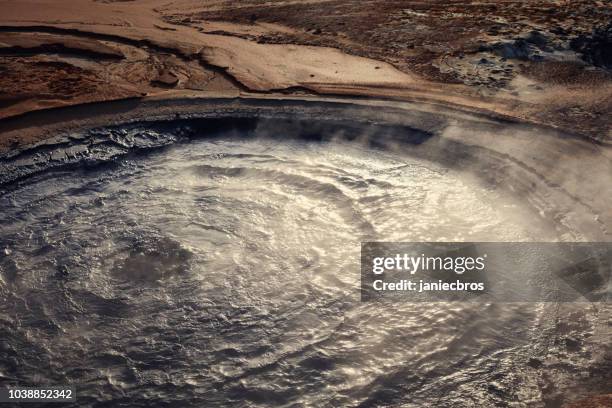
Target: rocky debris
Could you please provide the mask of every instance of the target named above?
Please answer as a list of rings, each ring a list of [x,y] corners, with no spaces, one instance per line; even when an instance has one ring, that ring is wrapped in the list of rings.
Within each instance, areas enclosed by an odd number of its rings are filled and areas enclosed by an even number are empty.
[[[491,45],[482,47],[483,50],[492,52],[501,57],[508,59],[513,59],[525,61],[542,61],[546,59],[550,59],[567,58],[568,56],[561,57],[561,54],[569,50],[569,44],[565,37],[555,34],[551,31],[547,32],[543,32],[538,30],[533,30],[515,39],[497,42]]]
[[[209,20],[249,24],[252,13],[257,12],[259,21],[280,24],[295,29],[293,34],[283,33],[259,38],[257,42],[282,44],[291,43],[339,48],[347,53],[387,61],[399,69],[414,72],[429,80],[452,83],[461,82],[470,85],[479,83],[499,87],[499,81],[491,81],[489,71],[471,78],[460,65],[458,72],[451,72],[442,60],[457,57],[461,53],[467,56],[477,53],[487,52],[509,60],[518,60],[532,63],[552,59],[572,58],[572,55],[556,55],[569,49],[567,42],[575,36],[590,33],[593,27],[609,21],[612,7],[583,0],[564,2],[545,0],[522,1],[512,0],[503,3],[463,1],[444,2],[434,1],[399,1],[377,2],[375,9],[370,2],[336,1],[314,7],[304,2],[277,2],[264,8],[259,0],[243,0],[240,7],[234,7],[232,2],[222,1],[195,13],[192,17]]]
[[[570,43],[571,48],[582,55],[582,59],[595,66],[607,69],[612,69],[612,23],[609,23],[607,27],[602,27],[595,29],[591,35],[581,35],[573,39]]]
[[[238,8],[235,1],[223,0],[211,3],[199,2],[197,8],[185,7],[185,2],[172,2],[162,6],[155,2],[137,1],[122,3],[120,20],[115,6],[61,2],[48,9],[34,10],[18,2],[1,16],[0,43],[6,46],[36,47],[42,44],[60,44],[82,51],[50,54],[39,48],[20,55],[0,55],[0,119],[39,109],[163,93],[163,89],[209,91],[233,96],[242,91],[272,91],[300,95],[305,92],[401,98],[409,95],[468,105],[524,119],[528,118],[596,136],[597,140],[608,138],[610,82],[603,67],[609,65],[609,31],[593,32],[593,28],[609,26],[612,3],[601,0],[546,0],[490,2],[456,1],[412,1],[362,2],[339,0],[327,2],[267,2],[242,0]],[[117,58],[84,57],[83,51],[104,53]],[[364,64],[349,57],[368,57],[373,63]],[[11,138],[0,139],[1,146],[11,146]],[[564,113],[576,106],[579,115]],[[588,114],[598,115],[586,121]]]
[[[508,33],[495,31],[497,41],[488,42],[481,40],[479,46],[472,52],[461,52],[456,55],[446,56],[433,64],[442,72],[454,76],[466,85],[493,88],[508,88],[513,78],[520,74],[538,73],[537,77],[539,81],[561,84],[574,83],[589,83],[609,80],[609,74],[596,68],[610,69],[612,65],[612,24],[607,27],[594,30],[592,35],[569,36],[563,27],[555,27],[545,30],[532,30],[507,38]],[[548,74],[543,77],[539,71],[548,70]],[[568,78],[569,73],[573,74],[572,78]]]
[[[515,75],[514,70],[516,64],[504,58],[491,52],[481,52],[479,53],[466,55],[462,54],[455,56],[443,58],[441,61],[434,64],[442,73],[453,75],[461,82],[467,85],[474,86],[482,86],[494,88],[503,87],[507,85]]]
[[[493,52],[502,57],[508,59],[530,60],[533,61],[542,60],[543,58],[540,53],[542,49],[546,47],[546,42],[545,37],[537,37],[542,41],[537,43],[528,41],[522,38],[513,41],[505,42],[500,42],[492,45],[489,49]]]

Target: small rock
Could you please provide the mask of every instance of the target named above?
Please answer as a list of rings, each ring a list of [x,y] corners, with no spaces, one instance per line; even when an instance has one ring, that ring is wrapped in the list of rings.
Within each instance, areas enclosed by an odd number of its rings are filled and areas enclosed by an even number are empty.
[[[59,265],[57,269],[57,273],[56,275],[60,277],[66,277],[70,275],[70,270],[68,267],[68,266],[61,264],[63,265]]]
[[[163,86],[173,87],[174,86],[178,83],[178,78],[175,74],[170,71],[166,69],[163,69],[159,74],[153,81],[155,83],[159,84]]]
[[[2,341],[0,341],[0,352],[10,353],[15,351],[13,347],[8,341],[4,340]]]
[[[537,369],[541,368],[543,365],[542,361],[536,358],[530,358],[530,359],[527,364],[530,367]]]
[[[580,342],[577,340],[570,338],[566,338],[565,341],[566,349],[567,347],[568,351],[575,352],[579,351],[581,349]]]
[[[541,48],[545,47],[549,41],[547,37],[539,31],[535,30],[531,31],[525,39],[528,43],[533,44]]]

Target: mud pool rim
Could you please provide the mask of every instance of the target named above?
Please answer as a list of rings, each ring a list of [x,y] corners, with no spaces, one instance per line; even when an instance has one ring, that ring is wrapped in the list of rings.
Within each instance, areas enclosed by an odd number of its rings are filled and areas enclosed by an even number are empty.
[[[0,174],[11,172],[6,164],[36,152],[68,147],[87,140],[92,134],[124,128],[158,128],[171,129],[180,126],[197,124],[196,128],[212,130],[229,126],[241,130],[255,130],[262,124],[279,132],[285,131],[306,139],[325,140],[348,130],[366,136],[374,147],[390,143],[416,147],[410,151],[422,158],[436,161],[454,170],[471,172],[482,178],[484,183],[503,187],[530,200],[539,200],[546,196],[550,206],[544,209],[546,219],[558,220],[578,206],[582,213],[574,226],[562,225],[578,232],[569,238],[574,240],[611,241],[612,217],[605,202],[592,197],[592,189],[605,191],[609,186],[593,187],[575,192],[576,180],[586,180],[594,168],[581,169],[568,180],[567,175],[550,174],[556,161],[583,160],[577,152],[591,155],[604,174],[612,167],[608,158],[597,151],[605,148],[575,136],[556,130],[431,104],[346,99],[342,100],[242,98],[178,98],[165,100],[141,100],[137,99],[83,105],[36,112],[0,121],[0,132],[7,130],[5,137],[27,133],[38,141],[25,147],[10,150],[0,154]],[[537,153],[539,149],[550,161],[542,166]]]

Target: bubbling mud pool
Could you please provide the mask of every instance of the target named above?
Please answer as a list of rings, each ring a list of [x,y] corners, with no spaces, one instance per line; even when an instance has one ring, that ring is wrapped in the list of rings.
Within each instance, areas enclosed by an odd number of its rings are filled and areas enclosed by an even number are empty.
[[[286,407],[387,406],[509,406],[557,406],[570,392],[579,394],[597,381],[605,381],[605,338],[597,334],[602,312],[592,305],[457,303],[361,303],[359,299],[359,253],[361,241],[551,241],[560,239],[556,228],[522,200],[475,177],[425,159],[346,140],[314,141],[279,138],[241,138],[232,133],[168,146],[139,155],[127,155],[99,165],[54,169],[38,173],[0,195],[1,225],[0,382],[21,384],[75,384],[78,405]],[[561,330],[557,323],[562,315],[572,316]]]

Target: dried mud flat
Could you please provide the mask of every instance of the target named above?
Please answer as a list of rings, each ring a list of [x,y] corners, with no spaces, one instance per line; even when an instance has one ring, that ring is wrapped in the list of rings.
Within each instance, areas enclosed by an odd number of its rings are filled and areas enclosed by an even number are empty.
[[[610,128],[612,64],[612,7],[608,2],[592,1],[505,1],[501,2],[447,1],[362,1],[286,2],[264,7],[265,1],[226,2],[223,7],[194,13],[186,19],[181,16],[165,17],[166,21],[194,26],[212,21],[228,21],[250,24],[271,23],[291,27],[293,32],[281,31],[270,34],[252,34],[244,37],[263,43],[298,44],[335,47],[349,53],[388,62],[404,72],[415,73],[422,79],[433,82],[466,86],[469,90],[460,88],[463,93],[471,95],[475,92],[483,99],[496,98],[540,106],[536,112],[522,106],[509,109],[520,116],[522,108],[528,110],[530,118],[578,130],[601,140]],[[222,33],[231,34],[231,29]]]
[[[611,28],[612,5],[603,1],[506,1],[502,2],[434,1],[352,1],[348,0],[267,2],[258,0],[205,2],[190,0],[81,1],[26,0],[18,2],[0,1],[0,118],[18,115],[32,110],[91,102],[186,92],[230,96],[258,93],[345,95],[433,102],[492,113],[564,129],[601,142],[609,142],[612,134],[609,117],[612,111]],[[1,146],[19,145],[23,141],[0,138]]]

